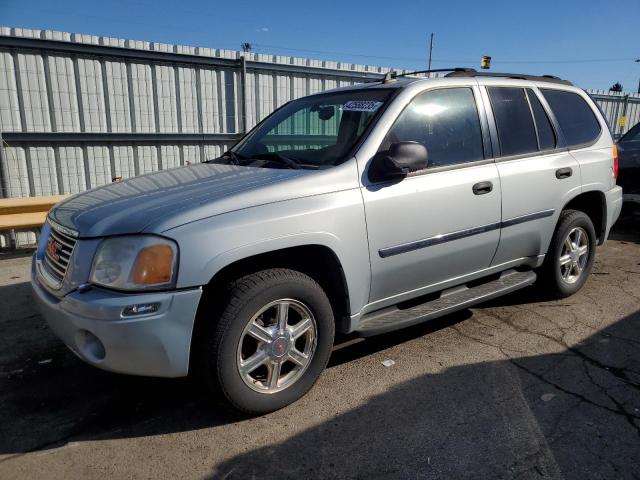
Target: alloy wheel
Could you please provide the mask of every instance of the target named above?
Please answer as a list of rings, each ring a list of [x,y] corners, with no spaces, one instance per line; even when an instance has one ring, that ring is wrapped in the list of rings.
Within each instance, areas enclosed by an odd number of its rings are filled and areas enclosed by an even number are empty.
[[[237,366],[241,377],[247,386],[258,392],[270,394],[281,391],[295,383],[306,371],[314,355],[317,342],[317,325],[311,310],[302,302],[291,299],[280,299],[265,305],[249,321],[241,336],[237,351]]]
[[[561,278],[567,283],[572,284],[578,281],[582,274],[586,266],[589,256],[589,238],[587,232],[581,227],[575,227],[570,230],[563,243],[559,260],[559,266]]]

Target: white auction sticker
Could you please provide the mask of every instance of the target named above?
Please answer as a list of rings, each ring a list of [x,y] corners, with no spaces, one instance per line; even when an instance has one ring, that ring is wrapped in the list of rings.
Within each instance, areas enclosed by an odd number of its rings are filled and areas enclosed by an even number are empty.
[[[366,112],[375,112],[384,103],[379,101],[371,101],[362,100],[358,101],[346,101],[343,107],[343,111]]]

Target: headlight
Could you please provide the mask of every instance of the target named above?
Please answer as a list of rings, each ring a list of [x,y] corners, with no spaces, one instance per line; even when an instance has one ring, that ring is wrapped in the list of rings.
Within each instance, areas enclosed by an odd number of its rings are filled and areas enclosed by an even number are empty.
[[[175,285],[176,270],[178,251],[176,244],[172,241],[164,238],[149,235],[141,236],[125,236],[108,238],[102,241],[95,256],[89,281],[94,284],[121,290],[143,290],[167,288]]]

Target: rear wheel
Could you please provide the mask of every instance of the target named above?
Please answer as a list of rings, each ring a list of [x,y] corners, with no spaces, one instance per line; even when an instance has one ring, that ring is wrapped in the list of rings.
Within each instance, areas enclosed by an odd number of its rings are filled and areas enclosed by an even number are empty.
[[[584,284],[591,271],[595,255],[596,239],[594,226],[589,216],[583,212],[575,210],[565,210],[561,214],[541,271],[540,285],[553,296],[560,298],[569,296],[577,292]]]
[[[211,318],[203,319],[208,325],[202,332],[204,339],[199,357],[199,365],[205,381],[212,390],[220,392],[233,407],[246,413],[259,414],[279,409],[297,400],[311,388],[328,362],[334,337],[334,322],[332,308],[324,291],[314,280],[301,272],[285,269],[270,269],[245,276],[231,283],[228,288],[228,302],[218,320]]]

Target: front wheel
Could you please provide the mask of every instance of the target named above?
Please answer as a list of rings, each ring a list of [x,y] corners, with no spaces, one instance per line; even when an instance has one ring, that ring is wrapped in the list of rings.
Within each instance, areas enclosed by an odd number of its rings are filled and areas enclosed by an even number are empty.
[[[552,295],[558,298],[563,298],[572,295],[582,288],[592,268],[595,256],[596,240],[595,230],[591,219],[583,212],[575,210],[565,210],[561,214],[542,268],[540,282],[542,287]]]
[[[259,414],[277,410],[299,399],[311,388],[328,362],[334,338],[334,320],[331,305],[323,289],[311,278],[303,273],[287,269],[270,269],[245,276],[231,283],[228,289],[228,302],[217,322],[215,318],[203,318],[208,327],[204,329],[205,340],[199,356],[200,368],[206,382],[214,391],[221,392],[233,407],[246,413]]]

